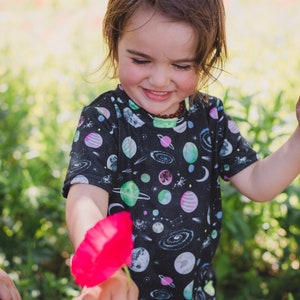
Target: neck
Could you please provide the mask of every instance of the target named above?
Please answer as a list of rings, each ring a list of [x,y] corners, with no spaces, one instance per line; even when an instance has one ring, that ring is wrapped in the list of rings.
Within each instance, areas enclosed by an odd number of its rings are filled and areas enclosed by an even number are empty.
[[[174,118],[178,118],[183,112],[184,108],[184,104],[182,101],[179,106],[179,107],[175,113],[169,114],[164,114],[154,115],[158,118],[167,119]]]

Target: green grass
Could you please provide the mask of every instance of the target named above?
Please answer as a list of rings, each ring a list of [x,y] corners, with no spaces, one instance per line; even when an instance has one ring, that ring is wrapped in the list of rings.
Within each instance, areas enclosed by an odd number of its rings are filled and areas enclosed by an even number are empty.
[[[79,292],[71,277],[67,263],[72,249],[67,235],[64,218],[64,200],[59,193],[66,170],[71,142],[81,107],[89,103],[99,92],[114,86],[116,82],[99,81],[96,76],[89,77],[101,62],[103,51],[101,40],[101,22],[106,1],[87,0],[53,1],[0,1],[0,213],[0,267],[4,267],[14,279],[24,299],[70,299]],[[299,94],[300,62],[299,50],[300,42],[296,29],[300,27],[300,5],[297,0],[293,1],[274,0],[248,1],[229,0],[227,11],[229,61],[219,83],[211,86],[209,92],[222,98],[229,112],[237,121],[243,133],[263,158],[281,144],[296,126],[294,107]],[[299,277],[300,273],[299,249],[300,239],[300,183],[298,179],[271,203],[261,204],[250,203],[228,184],[223,184],[224,223],[222,240],[215,260],[219,281],[219,300],[272,299],[300,299]]]

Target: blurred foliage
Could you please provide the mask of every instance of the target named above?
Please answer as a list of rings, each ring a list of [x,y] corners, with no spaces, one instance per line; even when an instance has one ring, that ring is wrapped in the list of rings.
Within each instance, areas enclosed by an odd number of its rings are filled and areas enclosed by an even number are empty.
[[[262,299],[300,299],[300,288],[297,283],[300,277],[300,228],[299,224],[300,218],[300,181],[298,177],[288,188],[269,203],[254,203],[237,192],[230,184],[223,182],[223,231],[215,262],[219,285],[219,299],[253,300]],[[257,96],[241,96],[236,98],[228,93],[224,97],[225,105],[247,136],[248,140],[262,158],[270,154],[270,150],[288,138],[284,128],[289,127],[289,120],[295,119],[294,112],[286,119],[278,117],[278,113],[285,105],[282,100],[284,95],[280,92],[275,99],[267,106],[263,105],[258,101]],[[255,122],[248,122],[253,119],[255,115]]]
[[[69,241],[65,224],[65,203],[60,193],[68,161],[68,154],[81,107],[88,103],[100,92],[114,86],[114,82],[98,81],[97,76],[87,76],[98,66],[101,59],[100,27],[105,1],[88,0],[56,1],[52,0],[18,1],[0,0],[0,240],[0,266],[11,275],[25,300],[38,299],[70,299],[78,293],[69,272],[68,261],[72,248]],[[299,40],[294,29],[300,27],[299,6],[298,1],[262,0],[258,6],[255,0],[241,1],[227,0],[229,59],[226,69],[219,82],[209,88],[209,92],[222,98],[228,111],[238,123],[243,134],[263,158],[276,148],[286,139],[296,125],[294,105],[299,92],[300,65]],[[230,185],[223,182],[223,206],[224,212],[223,233],[215,261],[218,278],[219,300],[263,300],[300,299],[300,249],[300,196],[299,177],[271,203],[253,203],[241,195]]]

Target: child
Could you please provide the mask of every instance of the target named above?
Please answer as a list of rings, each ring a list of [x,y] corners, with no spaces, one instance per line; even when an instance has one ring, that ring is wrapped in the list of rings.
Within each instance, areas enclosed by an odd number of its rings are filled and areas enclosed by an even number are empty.
[[[280,149],[264,160],[258,160],[257,155],[241,135],[236,125],[224,110],[221,100],[197,91],[213,78],[213,70],[222,65],[226,52],[224,20],[225,16],[222,0],[109,0],[103,31],[110,50],[106,60],[121,83],[115,90],[104,93],[83,109],[73,143],[70,163],[62,194],[67,197],[66,218],[71,240],[76,249],[84,237],[86,231],[102,218],[123,210],[130,211],[134,224],[134,247],[130,269],[132,281],[128,287],[125,273],[121,269],[102,284],[94,288],[85,288],[77,299],[137,299],[141,300],[158,299],[216,299],[216,287],[214,270],[211,264],[220,236],[222,215],[219,176],[231,182],[240,192],[254,201],[269,201],[290,184],[300,171],[300,126]],[[297,106],[297,119],[300,124],[300,100]]]

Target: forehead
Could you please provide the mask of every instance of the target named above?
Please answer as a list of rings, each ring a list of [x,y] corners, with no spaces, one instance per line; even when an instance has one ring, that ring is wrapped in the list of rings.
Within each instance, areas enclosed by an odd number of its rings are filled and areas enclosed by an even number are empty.
[[[133,45],[131,46],[138,46],[146,49],[152,48],[165,49],[166,52],[173,50],[170,52],[185,52],[184,55],[190,55],[195,53],[197,41],[195,37],[195,33],[193,28],[189,23],[175,21],[159,13],[157,13],[150,9],[138,9],[128,21],[124,29],[121,39],[125,39]]]

